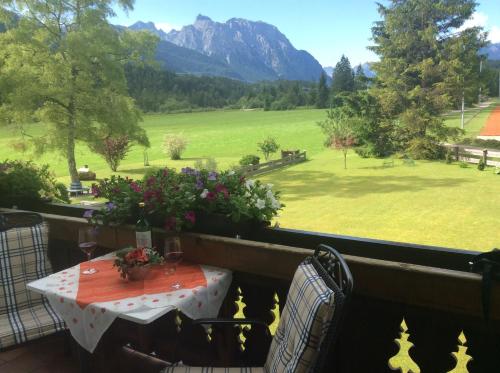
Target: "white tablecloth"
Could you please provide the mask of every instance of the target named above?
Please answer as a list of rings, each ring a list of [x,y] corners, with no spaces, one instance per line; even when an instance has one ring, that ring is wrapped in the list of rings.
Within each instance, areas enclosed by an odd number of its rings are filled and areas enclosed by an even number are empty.
[[[46,295],[51,305],[65,321],[72,335],[79,344],[88,351],[93,352],[101,337],[114,320],[118,317],[144,324],[151,322],[168,312],[177,309],[192,319],[208,317],[216,317],[229,288],[232,277],[231,271],[215,267],[200,265],[201,269],[205,277],[207,286],[199,286],[195,288],[172,290],[155,294],[147,294],[105,302],[97,302],[89,304],[82,309],[76,301],[78,292],[80,275],[80,265],[78,265],[33,282],[28,285],[29,289]],[[114,259],[114,253],[93,260]],[[85,262],[82,266],[89,266]],[[115,276],[119,276],[118,271]]]

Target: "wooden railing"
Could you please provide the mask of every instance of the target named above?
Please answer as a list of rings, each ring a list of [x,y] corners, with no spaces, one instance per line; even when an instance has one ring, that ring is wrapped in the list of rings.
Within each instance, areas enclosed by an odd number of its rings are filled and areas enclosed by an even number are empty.
[[[255,165],[250,165],[240,168],[241,173],[247,176],[253,176],[261,174],[268,172],[291,165],[302,162],[306,160],[306,151],[286,156],[279,159]]]
[[[484,160],[486,165],[491,166],[500,166],[500,150],[494,149],[487,149],[473,146],[465,145],[445,145],[445,147],[451,149],[453,156],[456,161],[461,161],[474,164],[478,164],[481,158]]]
[[[220,314],[233,317],[239,311],[246,316],[263,320],[274,330],[279,314],[285,303],[289,284],[299,262],[311,252],[317,242],[328,241],[342,251],[353,273],[355,282],[354,293],[346,321],[328,371],[335,367],[337,372],[388,372],[392,370],[431,372],[500,372],[500,284],[495,283],[492,288],[490,321],[483,320],[481,304],[481,276],[467,271],[468,261],[474,253],[429,248],[417,255],[417,246],[388,243],[390,251],[398,251],[391,260],[383,259],[384,247],[383,241],[369,241],[332,235],[308,234],[304,232],[268,229],[254,234],[261,242],[188,232],[181,237],[186,260],[233,269],[234,280]],[[188,317],[171,315],[145,328],[130,324],[112,329],[108,335],[116,331],[113,343],[131,343],[133,347],[146,353],[154,351],[163,359],[173,359],[172,352],[187,364],[223,364],[232,359],[234,364],[260,365],[264,361],[271,337],[258,328],[214,331],[208,339],[203,329],[191,327]],[[75,239],[78,226],[85,223],[84,219],[45,214],[45,218],[51,226],[50,243],[50,255],[58,267],[74,264],[79,260]],[[99,244],[106,252],[135,242],[132,227],[103,228]],[[424,264],[426,254],[429,261],[444,262],[449,259],[454,270]],[[364,249],[373,251],[378,258],[357,255]],[[164,233],[156,229],[153,240],[160,240]],[[173,350],[166,341],[181,341]],[[406,254],[410,257],[406,262],[394,260]],[[128,334],[117,337],[118,330],[127,330]],[[290,245],[272,243],[282,240]]]

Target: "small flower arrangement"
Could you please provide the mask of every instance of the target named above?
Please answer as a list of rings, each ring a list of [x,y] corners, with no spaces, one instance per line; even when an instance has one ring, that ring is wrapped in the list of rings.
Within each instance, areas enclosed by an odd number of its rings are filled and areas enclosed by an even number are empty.
[[[146,266],[163,263],[163,258],[154,249],[148,248],[128,248],[118,251],[116,254],[116,258],[113,266],[117,268],[122,278],[128,278],[131,280],[136,280],[144,278]]]

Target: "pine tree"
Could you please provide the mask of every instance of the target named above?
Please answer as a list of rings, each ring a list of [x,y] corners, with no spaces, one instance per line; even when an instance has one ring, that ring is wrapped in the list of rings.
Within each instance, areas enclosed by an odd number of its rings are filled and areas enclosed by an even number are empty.
[[[409,148],[417,149],[422,144],[435,144],[456,134],[456,130],[445,126],[441,114],[451,106],[449,77],[449,69],[459,61],[459,53],[449,53],[450,48],[460,42],[462,34],[455,32],[473,14],[476,4],[474,0],[437,1],[433,0],[391,0],[387,6],[380,4],[378,10],[382,18],[372,29],[373,39],[375,44],[371,49],[379,55],[380,61],[372,64],[373,69],[376,73],[376,85],[370,90],[378,99],[386,123],[393,123],[393,140],[403,150]],[[477,54],[477,43],[462,43]]]
[[[354,76],[349,59],[346,56],[342,55],[341,59],[336,65],[333,74],[332,78],[333,80],[331,89],[333,95],[344,92],[350,92],[354,91],[355,86],[354,81]]]
[[[316,100],[316,107],[319,108],[324,108],[328,107],[329,101],[329,92],[326,81],[326,73],[322,72],[319,80],[317,93]]]
[[[366,90],[368,87],[368,79],[364,72],[362,65],[361,64],[357,66],[354,77],[354,82],[355,90],[357,91],[362,90]]]

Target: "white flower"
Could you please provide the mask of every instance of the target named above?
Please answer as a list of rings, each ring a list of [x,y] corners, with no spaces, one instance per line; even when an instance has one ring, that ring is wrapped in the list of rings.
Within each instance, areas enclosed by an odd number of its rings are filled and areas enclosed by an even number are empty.
[[[208,189],[204,189],[200,195],[200,197],[204,199],[205,198],[206,198],[209,192]]]
[[[273,198],[272,200],[271,198],[271,204],[272,208],[277,210],[281,208],[281,204],[280,203],[277,199]]]
[[[269,198],[271,200],[275,198],[273,192],[270,190],[269,189],[266,193],[267,198]]]
[[[249,179],[245,181],[245,184],[247,189],[251,189],[255,185],[255,181],[251,179]]]
[[[261,209],[265,208],[265,200],[261,199],[257,199],[256,204],[255,202],[255,206],[259,209]]]
[[[251,196],[251,195],[247,190],[244,195],[245,197],[250,198]]]
[[[273,184],[269,183],[267,184],[265,185],[267,186],[265,186],[267,190],[271,190],[273,186]]]
[[[235,174],[235,171],[234,170],[230,170],[228,173],[229,176],[231,176]]]

